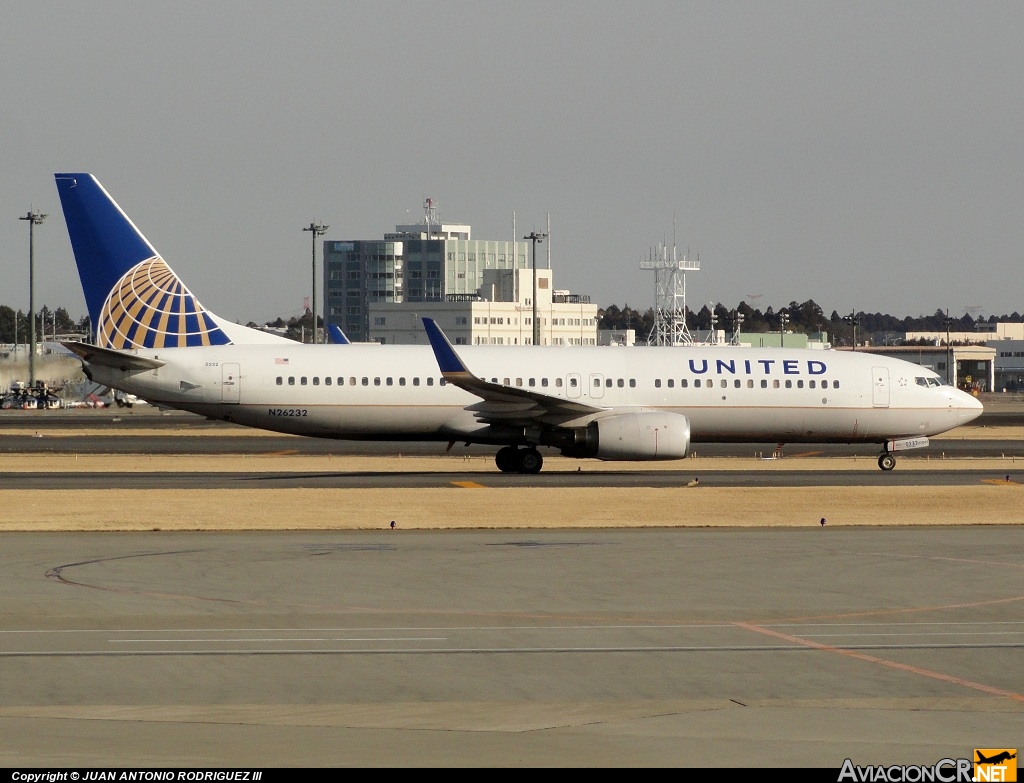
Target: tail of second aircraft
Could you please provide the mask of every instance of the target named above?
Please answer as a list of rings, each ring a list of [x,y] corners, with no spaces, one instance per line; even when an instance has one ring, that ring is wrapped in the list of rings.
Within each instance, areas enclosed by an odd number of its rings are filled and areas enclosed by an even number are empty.
[[[279,342],[283,338],[226,321],[204,308],[97,180],[91,174],[57,173],[55,178],[97,345],[114,349],[198,346],[244,343]]]

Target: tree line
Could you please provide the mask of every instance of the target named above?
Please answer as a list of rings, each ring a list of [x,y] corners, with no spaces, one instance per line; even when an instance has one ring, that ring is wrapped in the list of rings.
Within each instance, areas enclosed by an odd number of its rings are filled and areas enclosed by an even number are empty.
[[[60,307],[52,309],[45,305],[35,313],[37,341],[51,340],[54,335],[75,335],[88,336],[91,331],[91,322],[88,315],[75,319],[71,317],[66,309]],[[26,344],[29,340],[30,331],[28,314],[21,310],[15,310],[5,305],[0,305],[0,344]],[[303,314],[286,320],[280,317],[273,321],[268,322],[263,326],[281,329],[285,336],[296,341],[311,341],[312,327],[312,313],[307,309]],[[261,328],[257,323],[251,321],[246,325],[253,328]],[[322,317],[317,317],[318,324],[322,329],[324,325]]]
[[[974,332],[981,323],[1024,322],[1024,317],[1019,313],[975,319],[969,312],[960,317],[950,316],[942,309],[937,309],[933,315],[902,318],[886,314],[860,311],[842,314],[835,310],[827,317],[822,308],[812,300],[801,303],[793,301],[787,306],[776,310],[769,306],[764,312],[743,301],[731,309],[718,302],[713,308],[705,304],[697,313],[687,308],[686,323],[690,331],[703,331],[715,328],[732,334],[736,326],[736,315],[742,315],[739,332],[759,332],[780,331],[785,317],[785,331],[810,335],[825,332],[834,345],[852,344],[854,327],[861,342],[861,337],[878,333],[933,332]],[[614,304],[598,310],[599,329],[617,330],[635,329],[637,342],[646,342],[654,326],[655,312],[653,307],[641,312],[627,304],[622,307]]]
[[[89,334],[89,317],[85,316],[77,320],[73,319],[65,308],[59,307],[52,310],[44,305],[35,314],[37,340],[52,339],[53,334],[63,335],[70,334]],[[30,327],[28,314],[20,310],[16,311],[5,305],[0,305],[0,343],[11,344],[18,342],[23,344],[29,341]]]

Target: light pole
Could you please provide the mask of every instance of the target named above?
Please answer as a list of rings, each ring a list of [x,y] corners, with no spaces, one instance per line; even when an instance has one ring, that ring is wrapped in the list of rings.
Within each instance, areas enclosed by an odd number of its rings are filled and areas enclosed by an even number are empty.
[[[739,345],[740,341],[741,325],[746,317],[737,310],[733,312],[733,330],[732,345]]]
[[[852,340],[853,350],[856,351],[857,341],[857,326],[859,322],[855,312],[851,312],[849,316],[844,316],[843,320],[852,326]]]
[[[537,243],[542,241],[547,237],[547,233],[538,233],[534,230],[530,235],[524,236],[524,239],[532,242],[532,270],[533,284],[532,307],[533,333],[533,345],[540,345],[540,327],[538,317],[537,292],[538,288],[537,279],[536,250]]]
[[[312,317],[313,321],[312,328],[312,341],[315,345],[318,341],[317,318],[317,300],[316,283],[317,279],[316,258],[316,242],[317,238],[325,233],[329,226],[312,222],[309,226],[303,228],[303,231],[310,231],[312,234]]]
[[[48,215],[31,211],[18,219],[28,221],[30,232],[30,297],[29,310],[30,332],[29,361],[29,387],[35,387],[35,371],[34,367],[36,335],[34,308],[34,226],[41,224]]]
[[[952,384],[953,382],[951,374],[951,345],[950,330],[954,321],[955,320],[949,317],[947,308],[944,322],[946,329],[946,339],[947,357],[946,368],[947,384]]]
[[[786,326],[789,320],[789,314],[784,310],[780,312],[780,347],[784,347],[784,337]]]

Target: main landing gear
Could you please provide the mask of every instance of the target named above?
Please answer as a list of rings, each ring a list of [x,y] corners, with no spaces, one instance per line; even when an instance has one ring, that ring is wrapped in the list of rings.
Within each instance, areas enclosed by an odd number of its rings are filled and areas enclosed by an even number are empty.
[[[896,462],[895,457],[887,451],[884,451],[878,458],[878,465],[881,470],[886,471],[890,471],[894,469]]]
[[[505,446],[498,451],[495,458],[496,465],[502,472],[511,473],[535,474],[540,472],[543,464],[543,458],[539,451],[532,447],[522,449],[512,446]]]

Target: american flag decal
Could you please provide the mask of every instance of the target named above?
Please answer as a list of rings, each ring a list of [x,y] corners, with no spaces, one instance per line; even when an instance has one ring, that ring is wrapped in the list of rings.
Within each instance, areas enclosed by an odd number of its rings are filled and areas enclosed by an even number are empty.
[[[275,358],[275,364],[280,365],[286,365],[290,362],[288,358]]]

